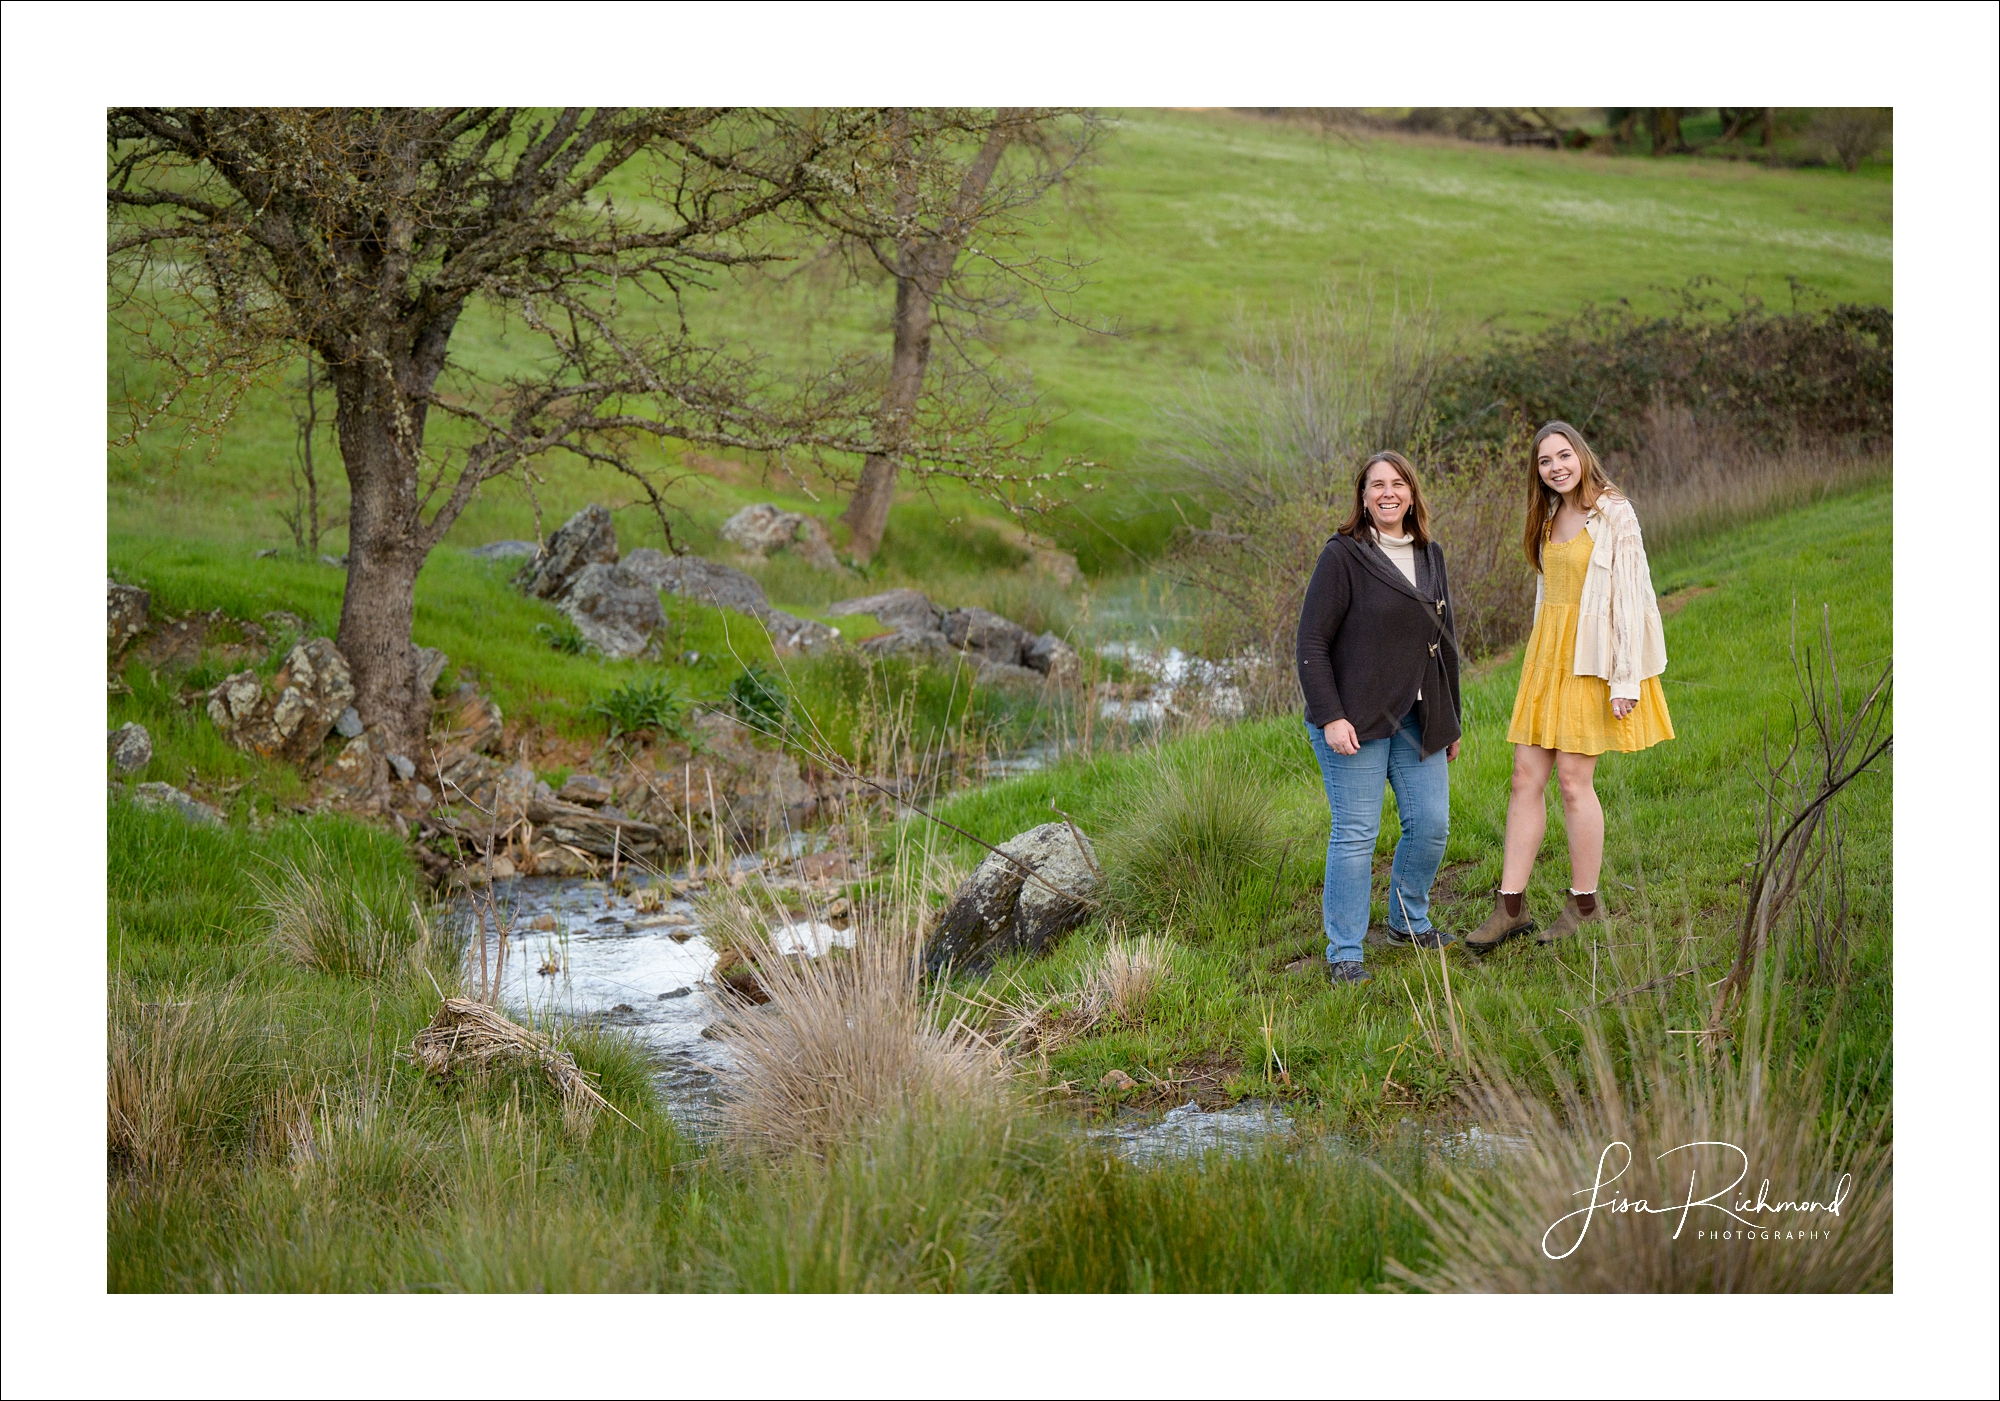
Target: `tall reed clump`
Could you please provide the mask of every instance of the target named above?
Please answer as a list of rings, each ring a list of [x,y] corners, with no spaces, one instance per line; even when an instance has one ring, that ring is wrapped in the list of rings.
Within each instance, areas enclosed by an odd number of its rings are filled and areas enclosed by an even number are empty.
[[[107,1016],[107,1158],[112,1172],[158,1180],[195,1160],[248,1142],[264,1110],[267,1077],[259,1073],[264,1061],[262,1038],[250,1030],[260,1019],[247,1013],[241,993],[235,986],[205,983],[162,989],[149,1001],[121,982],[113,986]]]
[[[1229,908],[1267,867],[1277,849],[1274,792],[1268,781],[1230,766],[1221,747],[1203,744],[1154,750],[1138,765],[1139,779],[1113,813],[1097,845],[1109,904],[1131,919],[1161,921]]]
[[[1627,1061],[1621,1076],[1607,1031],[1596,1021],[1584,1027],[1582,1075],[1562,1080],[1554,1104],[1501,1074],[1486,1074],[1469,1094],[1480,1121],[1523,1147],[1445,1170],[1449,1190],[1425,1213],[1435,1232],[1435,1262],[1421,1271],[1391,1267],[1408,1286],[1429,1292],[1869,1292],[1890,1290],[1893,1280],[1893,1150],[1885,1121],[1857,1122],[1825,1098],[1823,1065],[1789,1072],[1753,1018],[1741,1051],[1716,1053],[1689,1045],[1681,1057],[1662,1048]]]
[[[721,1097],[720,1122],[728,1142],[752,1156],[831,1158],[875,1124],[903,1113],[1004,1113],[1011,1103],[1002,1070],[968,1030],[942,1015],[942,988],[927,993],[921,984],[919,959],[928,884],[905,870],[890,885],[897,894],[862,911],[852,949],[828,949],[818,957],[788,951],[766,934],[749,953],[765,1006],[742,999],[720,1022],[717,1033],[738,1064]],[[737,930],[737,948],[748,936]]]
[[[273,949],[298,966],[326,973],[376,979],[398,971],[416,971],[442,952],[419,902],[414,879],[377,879],[371,882],[335,863],[316,842],[304,855],[281,857],[250,876]]]

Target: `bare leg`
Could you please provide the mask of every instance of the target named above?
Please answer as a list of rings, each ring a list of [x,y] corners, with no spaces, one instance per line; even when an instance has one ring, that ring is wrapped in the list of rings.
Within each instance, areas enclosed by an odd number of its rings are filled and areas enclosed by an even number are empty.
[[[1515,892],[1524,891],[1545,834],[1545,792],[1557,755],[1555,750],[1517,743],[1503,848],[1502,891]]]
[[[1604,840],[1604,821],[1602,809],[1594,788],[1594,772],[1599,756],[1563,752],[1556,756],[1557,781],[1563,805],[1571,868],[1572,891],[1596,892],[1601,868]]]

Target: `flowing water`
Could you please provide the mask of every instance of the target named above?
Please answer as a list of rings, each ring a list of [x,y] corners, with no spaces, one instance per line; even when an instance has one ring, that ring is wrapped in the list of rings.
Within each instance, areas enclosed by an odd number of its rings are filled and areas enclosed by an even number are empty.
[[[655,1085],[670,1116],[698,1139],[711,1135],[718,1080],[735,1069],[725,1045],[703,1035],[725,1012],[721,998],[704,981],[715,967],[716,951],[702,931],[699,913],[690,899],[672,896],[672,881],[660,877],[616,890],[604,881],[575,878],[521,878],[500,884],[497,901],[509,931],[499,999],[507,1013],[525,1022],[591,1019],[628,1031],[648,1049],[655,1066]],[[1112,1123],[1086,1130],[1086,1135],[1132,1161],[1143,1163],[1210,1150],[1245,1151],[1264,1139],[1291,1132],[1291,1121],[1284,1109],[1255,1100],[1206,1112],[1193,1102],[1159,1116],[1124,1110]],[[817,921],[774,928],[773,940],[782,951],[817,956],[834,947],[852,946],[852,933]],[[763,865],[757,857],[742,857],[737,868],[748,873]],[[489,958],[497,942],[489,931]]]
[[[732,1068],[726,1048],[702,1035],[724,1010],[714,991],[703,984],[716,962],[716,952],[703,934],[693,903],[673,896],[670,881],[635,881],[627,894],[602,881],[566,878],[523,878],[499,884],[497,898],[508,934],[499,1001],[508,1014],[524,1021],[591,1019],[631,1032],[652,1054],[663,1103],[676,1120],[699,1136],[708,1128],[716,1076]],[[640,910],[641,893],[657,889],[662,907]],[[497,943],[489,931],[488,950]]]
[[[704,981],[715,967],[716,951],[703,933],[697,908],[662,876],[615,889],[603,881],[575,878],[523,878],[500,883],[498,899],[509,932],[499,1001],[507,1013],[525,1022],[591,1019],[631,1032],[649,1051],[655,1067],[655,1084],[667,1113],[698,1140],[712,1135],[719,1080],[735,1069],[725,1045],[704,1035],[725,1011],[721,998]],[[1214,1151],[1241,1153],[1294,1132],[1294,1120],[1283,1106],[1254,1099],[1208,1112],[1193,1101],[1160,1114],[1123,1109],[1108,1123],[1083,1129],[1085,1136],[1133,1163],[1147,1164]],[[1441,1157],[1481,1164],[1527,1149],[1527,1140],[1486,1132],[1473,1124],[1446,1131],[1424,1128],[1425,1143]],[[774,927],[772,938],[781,951],[817,957],[835,947],[852,947],[853,933],[819,921]],[[764,864],[755,856],[737,858],[738,872],[757,872]],[[781,889],[788,879],[773,871],[770,883]]]

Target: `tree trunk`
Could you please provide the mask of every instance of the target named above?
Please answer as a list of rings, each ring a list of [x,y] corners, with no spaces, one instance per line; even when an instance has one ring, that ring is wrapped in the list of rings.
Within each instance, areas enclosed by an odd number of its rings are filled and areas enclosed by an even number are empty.
[[[921,394],[931,348],[932,298],[917,274],[898,276],[893,330],[894,342],[889,384],[879,427],[884,441],[898,448],[905,440]],[[856,559],[866,564],[880,546],[886,527],[899,465],[894,454],[869,455],[850,503],[842,518],[851,528],[851,552]]]
[[[1656,155],[1681,152],[1685,148],[1680,127],[1680,109],[1671,107],[1653,109],[1653,137],[1651,154]]]
[[[1771,146],[1774,121],[1774,109],[1770,107],[1761,108],[1758,124],[1760,146],[1767,149]]]
[[[416,653],[411,639],[415,580],[427,552],[418,538],[416,458],[423,431],[422,405],[404,404],[401,416],[392,400],[397,396],[374,365],[364,364],[335,372],[338,399],[337,429],[351,494],[347,575],[336,645],[348,663],[356,691],[355,706],[364,724],[378,732],[386,752],[421,761],[429,714],[428,697],[418,695]]]

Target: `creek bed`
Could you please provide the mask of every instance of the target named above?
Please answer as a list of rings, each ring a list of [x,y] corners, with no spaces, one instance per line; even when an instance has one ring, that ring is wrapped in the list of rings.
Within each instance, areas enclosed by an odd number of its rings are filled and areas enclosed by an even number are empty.
[[[714,1076],[731,1068],[727,1050],[701,1033],[723,1015],[721,1001],[705,983],[717,954],[703,934],[693,903],[673,896],[671,883],[637,881],[623,894],[599,879],[530,877],[503,882],[495,891],[508,932],[499,1001],[508,1014],[524,1021],[593,1019],[635,1035],[655,1063],[655,1082],[669,1115],[698,1137],[706,1137],[712,1118]],[[641,911],[638,900],[657,889],[662,905]],[[478,980],[477,934],[469,952],[472,980]],[[537,922],[553,922],[553,928],[535,928]],[[489,929],[488,951],[497,943]]]
[[[499,1002],[509,1015],[525,1022],[592,1020],[630,1032],[649,1053],[662,1106],[679,1126],[700,1141],[712,1137],[718,1079],[735,1068],[726,1046],[703,1035],[726,1011],[719,993],[705,983],[717,960],[692,900],[675,896],[668,878],[637,878],[621,892],[600,879],[527,877],[501,882],[495,891],[508,935]],[[1213,1151],[1244,1153],[1294,1132],[1294,1120],[1281,1104],[1252,1099],[1208,1112],[1192,1101],[1162,1114],[1123,1109],[1109,1122],[1082,1131],[1118,1156],[1142,1165]],[[1424,1126],[1425,1146],[1443,1158],[1483,1164],[1527,1149],[1526,1140],[1483,1132],[1477,1125]],[[747,873],[763,866],[760,857],[739,857],[736,866]],[[825,926],[809,926],[827,942],[840,942],[838,933]],[[476,938],[469,952],[471,980],[478,980]],[[773,877],[776,888],[796,883],[785,877]]]

